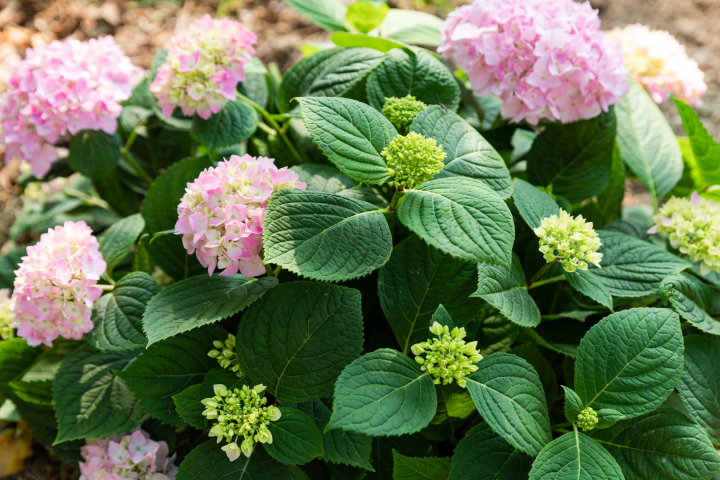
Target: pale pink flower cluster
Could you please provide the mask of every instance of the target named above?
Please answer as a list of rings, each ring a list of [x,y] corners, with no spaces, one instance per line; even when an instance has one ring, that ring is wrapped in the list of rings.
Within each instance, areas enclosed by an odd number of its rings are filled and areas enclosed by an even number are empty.
[[[171,480],[175,478],[177,468],[174,464],[175,455],[168,458],[168,447],[165,441],[154,442],[146,432],[138,428],[129,435],[121,437],[117,436],[101,439],[88,439],[86,445],[82,447],[81,451],[84,461],[79,464],[81,473],[80,480]]]
[[[99,244],[84,221],[75,222],[68,221],[43,234],[36,245],[28,247],[27,252],[15,273],[14,289],[10,308],[15,314],[14,325],[17,329],[17,335],[26,339],[31,347],[43,344],[50,346],[58,336],[78,340],[93,328],[91,314],[93,302],[101,296],[102,290],[95,285],[107,266],[99,251]]]
[[[607,34],[611,39],[621,44],[625,63],[632,77],[647,90],[655,102],[660,103],[667,99],[670,93],[681,100],[694,106],[700,106],[702,97],[707,89],[704,79],[704,74],[699,68],[697,62],[688,57],[684,46],[679,44],[675,37],[663,30],[652,30],[647,26],[639,24],[632,24],[621,29],[617,27]]]
[[[116,132],[117,120],[122,110],[120,102],[130,98],[133,88],[142,80],[143,70],[133,65],[111,36],[81,42],[72,38],[27,50],[26,59],[14,66],[7,81],[8,88],[0,100],[0,141],[6,148],[5,159],[19,158],[31,163],[33,175],[39,176],[47,173],[52,162],[59,157],[53,145],[60,137],[68,133],[73,135],[82,130],[102,130],[110,134]]]
[[[627,73],[619,46],[608,39],[601,30],[597,11],[592,9],[588,2],[578,3],[571,0],[475,0],[473,4],[460,7],[448,15],[442,31],[443,40],[437,52],[456,61],[467,75],[475,94],[480,96],[497,95],[503,99],[501,114],[517,123],[523,119],[535,125],[541,117],[565,123],[594,117],[620,101],[620,97],[628,90]]]
[[[178,32],[171,40],[171,45],[165,62],[159,69],[150,89],[156,96],[165,116],[169,117],[175,108],[179,106],[184,115],[190,116],[195,112],[205,120],[213,113],[218,113],[227,100],[236,101],[236,88],[238,83],[244,80],[244,66],[254,53],[253,45],[257,40],[256,35],[239,23],[226,18],[220,19],[213,19],[207,14],[190,25],[187,30]]]
[[[179,218],[175,227],[177,234],[183,234],[183,243],[189,255],[195,253],[200,263],[212,274],[216,267],[223,270],[221,276],[230,276],[239,272],[248,277],[258,276],[265,272],[261,258],[263,223],[268,199],[278,190],[298,188],[305,189],[305,183],[298,181],[298,175],[285,167],[278,169],[271,158],[246,156],[240,157],[234,155],[220,163],[217,167],[204,170],[194,182],[187,185],[186,192],[178,207]]]

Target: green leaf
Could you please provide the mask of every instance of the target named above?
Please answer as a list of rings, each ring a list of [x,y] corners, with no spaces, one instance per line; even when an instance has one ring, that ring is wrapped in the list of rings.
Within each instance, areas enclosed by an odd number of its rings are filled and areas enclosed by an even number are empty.
[[[402,435],[416,432],[427,426],[434,416],[437,405],[437,397],[432,378],[421,370],[417,363],[401,353],[390,349],[379,349],[357,359],[344,370],[338,379],[335,388],[333,413],[326,430],[340,428],[370,435]]]
[[[424,12],[400,9],[390,9],[384,20],[378,28],[378,35],[409,44],[433,47],[439,46],[442,38],[440,33],[443,27],[443,20],[434,15]]]
[[[446,178],[428,181],[414,190],[410,190],[404,197],[398,211],[398,219],[430,245],[456,258],[472,262],[486,262],[511,268],[511,251],[515,233],[511,214],[505,202],[492,190],[480,181],[463,178]]]
[[[715,445],[720,445],[720,372],[717,368],[717,360],[720,356],[720,344],[708,338],[697,335],[685,336],[684,370],[677,386],[680,397],[689,414],[708,435]]]
[[[407,435],[388,437],[374,437],[372,440],[372,451],[371,456],[372,462],[375,472],[366,474],[363,480],[386,480],[392,478],[394,466],[393,450],[405,456],[421,457],[433,455],[433,448],[428,439],[420,434]]]
[[[720,335],[720,321],[712,317],[707,311],[712,311],[714,301],[712,293],[707,285],[695,276],[683,272],[678,275],[672,275],[666,278],[660,283],[659,292],[663,303],[667,305],[669,299],[672,308],[683,318],[702,330],[715,335]]]
[[[585,406],[592,406],[596,411],[607,407],[616,410],[630,419],[652,411],[666,399],[677,383],[683,368],[683,342],[678,315],[668,309],[646,308],[633,308],[609,315],[593,326],[581,340],[575,365],[575,377],[574,388]]]
[[[679,146],[671,128],[660,109],[640,84],[632,82],[628,93],[624,95],[620,104],[615,107],[618,122],[617,141],[623,161],[646,186],[655,199],[662,197],[672,189],[682,176],[683,162]]]
[[[612,310],[613,306],[613,299],[602,278],[595,276],[593,272],[587,271],[580,270],[573,272],[565,272],[564,274],[567,281],[574,289],[590,298],[600,304]]]
[[[534,142],[527,158],[527,171],[529,181],[535,185],[552,186],[553,193],[564,197],[573,203],[579,202],[602,192],[608,184],[611,169],[616,130],[616,119],[613,110],[608,113],[603,113],[592,119],[579,121],[567,124],[555,123],[548,124],[544,131],[540,133]]]
[[[415,53],[406,45],[386,38],[382,38],[361,34],[357,34],[345,32],[336,32],[331,35],[330,39],[336,46],[349,48],[358,47],[364,47],[373,49],[385,53],[396,48]]]
[[[595,441],[583,433],[576,432],[566,434],[556,439],[545,447],[534,462],[530,474],[530,480],[626,480],[621,469],[613,457]]]
[[[673,98],[673,100],[683,121],[683,125],[687,134],[694,158],[694,167],[691,174],[696,183],[697,182],[699,187],[704,188],[708,186],[720,184],[720,146],[710,135],[705,128],[696,112],[688,105],[680,100]]]
[[[540,351],[535,342],[530,342],[517,346],[510,351],[510,353],[519,356],[528,362],[535,370],[540,378],[548,405],[552,405],[557,397],[559,388],[555,372],[550,363]]]
[[[535,302],[528,292],[524,273],[519,258],[513,253],[510,273],[505,267],[483,263],[478,263],[478,289],[471,296],[481,298],[500,311],[502,315],[518,325],[529,327],[534,327],[540,324],[541,318],[540,311]]]
[[[531,455],[537,455],[552,438],[550,427],[548,410],[542,384],[533,367],[523,359],[515,355],[503,353],[495,353],[484,358],[477,365],[480,369],[467,377],[467,388],[479,412],[495,431],[511,444],[520,450]]]
[[[397,134],[397,130],[381,113],[369,106],[358,101],[342,98],[301,97],[297,99],[300,104],[301,115],[315,143],[329,159],[345,174],[352,179],[362,183],[379,184],[389,181],[388,168],[381,153]]]
[[[193,116],[190,132],[195,139],[206,147],[209,153],[219,148],[231,146],[249,138],[256,131],[258,124],[258,116],[254,109],[240,100],[226,102],[220,111],[206,120],[197,115]]]
[[[35,381],[29,382],[25,381],[11,382],[6,385],[20,400],[38,405],[49,406],[53,406],[52,389],[52,380],[45,380],[43,381]]]
[[[167,424],[174,425],[180,424],[180,418],[174,407],[173,395],[179,394],[190,386],[202,382],[204,375],[217,364],[217,360],[209,357],[207,353],[214,348],[213,341],[227,339],[227,331],[215,325],[209,325],[200,329],[196,329],[191,332],[180,334],[150,346],[125,369],[116,373],[123,379],[136,398],[149,414]]]
[[[144,413],[142,408],[119,377],[113,374],[113,371],[122,369],[137,355],[138,351],[120,352],[101,352],[88,345],[82,345],[65,358],[53,382],[53,394],[58,422],[58,433],[55,444],[80,438],[99,438],[129,431],[141,423]]]
[[[534,229],[540,226],[542,219],[547,218],[553,215],[559,215],[560,208],[556,201],[546,193],[527,182],[519,178],[515,178],[513,182],[514,189],[513,198],[516,207],[528,226]]]
[[[437,322],[442,326],[447,326],[451,330],[455,327],[453,321],[451,317],[445,308],[441,303],[433,314],[429,323],[430,326]]]
[[[409,131],[419,133],[426,137],[434,138],[447,154],[444,167],[434,178],[457,177],[466,177],[481,180],[494,190],[503,198],[507,198],[511,195],[513,187],[509,172],[503,159],[493,147],[468,123],[461,117],[453,112],[439,106],[431,106],[415,117]]]
[[[655,411],[639,418],[619,422],[607,429],[592,432],[591,437],[602,444],[616,460],[623,472],[626,480],[707,480],[720,470],[720,457],[706,436],[703,428],[672,408],[662,405]]]
[[[358,1],[348,6],[345,18],[349,25],[361,33],[368,33],[380,25],[387,14],[389,10],[388,5],[383,3],[376,4],[371,2],[363,1]]]
[[[331,32],[347,30],[346,26],[345,17],[347,13],[347,7],[341,2],[337,0],[284,0],[291,6],[314,24]]]
[[[583,206],[577,213],[581,213],[589,221],[593,221],[595,229],[603,228],[609,223],[621,216],[622,201],[625,194],[625,167],[620,152],[619,148],[616,141],[613,151],[610,178],[606,188],[592,200]]]
[[[234,372],[216,365],[206,374],[202,380],[201,389],[201,399],[215,396],[214,389],[214,384],[223,384],[229,389],[242,388],[243,385],[249,381],[246,376],[239,376]]]
[[[608,428],[612,426],[619,421],[625,419],[624,415],[613,409],[602,409],[597,412],[598,418],[598,422],[595,426],[596,429],[604,429]]]
[[[148,190],[147,194],[141,206],[141,213],[146,223],[146,233],[150,234],[174,228],[178,218],[177,207],[184,194],[187,183],[194,181],[203,170],[213,165],[207,156],[186,158],[173,165],[155,180]],[[206,269],[201,266],[194,256],[189,256],[182,244],[181,235],[166,235],[155,240],[148,248],[152,259],[165,273],[178,280],[203,273]]]
[[[101,130],[83,130],[74,135],[70,142],[67,162],[71,169],[93,179],[109,175],[115,170],[120,156],[120,140],[118,134],[110,135]]]
[[[108,275],[130,252],[135,242],[145,228],[145,222],[140,214],[135,214],[124,218],[115,223],[98,238],[100,245],[99,250],[107,264],[107,269]]]
[[[493,353],[506,352],[510,350],[513,343],[518,336],[521,328],[501,315],[492,315],[482,320],[477,336],[478,342],[478,348],[481,354],[486,355]],[[534,332],[531,328],[526,330]]]
[[[20,378],[25,371],[41,353],[39,349],[29,346],[24,338],[13,338],[5,341],[0,341],[0,383],[6,383]]]
[[[147,342],[142,329],[142,315],[150,299],[160,291],[158,284],[151,276],[143,272],[132,272],[119,280],[112,291],[104,295],[93,304],[92,315],[93,329],[88,335],[88,342],[96,348],[103,351],[125,351],[145,347]]]
[[[229,277],[224,277],[217,275],[212,277],[201,275],[174,283],[152,298],[143,316],[143,326],[150,345],[178,334],[224,319],[237,313],[254,302],[278,283],[277,278],[271,277],[249,278],[239,274]]]
[[[450,472],[450,458],[411,458],[402,455],[393,450],[394,465],[393,476],[393,480],[447,480]]]
[[[202,384],[195,384],[172,397],[175,405],[176,411],[180,418],[184,423],[200,430],[205,430],[204,418],[202,414],[206,407],[200,402],[204,398],[201,391],[202,389]]]
[[[429,335],[428,329],[432,316],[441,302],[459,327],[483,317],[483,302],[479,299],[468,298],[475,289],[476,281],[476,269],[474,264],[455,259],[426,244],[414,235],[395,245],[390,260],[380,269],[378,281],[378,293],[382,309],[404,354],[408,354],[412,345],[426,340]]]
[[[263,226],[263,241],[265,252],[265,264],[274,263],[302,276],[325,281],[342,281],[365,276],[385,264],[389,259],[392,248],[392,236],[382,211],[369,203],[338,195],[297,190],[282,190],[273,195],[269,202]]]
[[[364,201],[380,207],[386,207],[388,202],[377,187],[365,186],[358,187],[358,182],[354,181],[340,172],[338,169],[331,165],[309,164],[293,166],[292,170],[299,175],[299,180],[306,183],[306,190],[311,191],[322,192],[340,195]]]
[[[563,388],[565,392],[565,398],[564,411],[567,421],[573,423],[577,422],[577,418],[584,408],[583,402],[578,395],[574,390],[568,387],[563,385]]]
[[[176,480],[287,480],[292,478],[291,467],[281,464],[268,455],[263,448],[256,447],[250,457],[243,455],[231,463],[226,454],[217,443],[215,439],[211,439],[195,447],[184,459],[177,470]]]
[[[320,398],[332,392],[334,383],[344,368],[361,354],[363,341],[363,328],[360,291],[335,285],[310,282],[293,282],[279,285],[245,312],[238,328],[237,343],[238,358],[244,370],[254,381],[268,386],[268,391],[282,401],[305,402]]]
[[[281,418],[268,424],[268,428],[273,438],[273,442],[269,444],[263,444],[267,453],[281,463],[289,465],[297,465],[304,464],[315,458],[323,456],[323,444],[322,435],[312,418],[295,408],[280,407]]]
[[[600,263],[601,268],[594,268],[588,271],[592,275],[598,277],[611,295],[621,297],[636,297],[657,294],[660,282],[669,275],[677,274],[693,265],[688,262],[652,244],[621,233],[601,230],[597,232],[603,245],[598,251],[604,255]]]
[[[471,429],[458,444],[453,454],[449,480],[520,480],[527,479],[532,465],[532,458],[526,455],[512,446],[505,440],[494,432],[486,422],[482,422]]]
[[[399,98],[411,95],[428,105],[444,104],[452,110],[456,110],[460,102],[460,88],[452,73],[442,62],[426,51],[419,49],[414,53],[399,49],[394,49],[387,53],[387,59],[371,72],[367,80],[367,94],[370,105],[381,111],[386,98],[393,97]]]
[[[10,290],[11,293],[14,288],[14,282],[15,276],[14,271],[17,269],[22,257],[26,255],[27,246],[23,246],[12,250],[6,254],[0,257],[0,288],[6,288]]]

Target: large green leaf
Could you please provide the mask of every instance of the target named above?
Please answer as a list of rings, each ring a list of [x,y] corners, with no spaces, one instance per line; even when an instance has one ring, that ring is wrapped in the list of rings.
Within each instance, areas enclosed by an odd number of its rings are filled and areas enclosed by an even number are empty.
[[[409,52],[413,52],[413,50],[405,44],[387,38],[370,36],[365,34],[358,33],[336,32],[331,35],[330,40],[337,46],[350,48],[357,47],[367,47],[385,53],[397,48],[405,50]]]
[[[612,162],[612,155],[615,142],[616,124],[615,114],[612,110],[607,113],[603,113],[592,119],[579,121],[567,124],[555,123],[547,125],[544,131],[540,133],[533,143],[527,159],[529,181],[535,185],[552,186],[553,193],[565,197],[572,202],[579,202],[595,195],[604,190],[609,180]]]
[[[145,228],[145,222],[140,214],[135,214],[124,218],[115,223],[98,238],[100,245],[99,251],[107,264],[106,272],[111,272],[130,252],[135,242]]]
[[[720,457],[706,436],[703,428],[672,408],[662,404],[657,410],[639,418],[621,421],[606,429],[594,431],[589,435],[602,444],[615,459],[623,471],[625,480],[707,480],[720,470]]]
[[[683,403],[689,414],[707,433],[715,445],[720,445],[720,371],[717,367],[717,362],[720,357],[720,344],[708,338],[695,335],[685,337],[684,369],[677,388]]]
[[[568,433],[556,439],[545,447],[534,462],[530,474],[530,480],[626,480],[621,469],[613,457],[595,441],[586,435],[577,431],[573,433]]]
[[[393,451],[394,464],[393,477],[394,480],[447,480],[450,472],[450,458],[432,458],[434,457],[414,458],[408,457]]]
[[[110,135],[101,130],[83,130],[74,135],[70,142],[67,160],[69,166],[75,171],[80,173],[89,178],[98,178],[109,175],[114,171],[120,157],[120,140],[118,134]]]
[[[15,277],[14,271],[17,269],[22,257],[26,255],[27,246],[17,248],[0,257],[0,288],[6,288],[12,291],[14,287],[13,285]]]
[[[388,168],[381,154],[398,132],[383,115],[372,107],[357,101],[343,98],[302,97],[297,99],[300,104],[301,114],[313,140],[327,157],[347,176],[359,182],[377,184],[389,181]]]
[[[696,183],[703,188],[708,186],[720,184],[720,146],[710,135],[705,128],[696,112],[689,106],[680,100],[673,98],[683,122],[693,154],[694,163],[691,175]]]
[[[211,277],[202,275],[186,279],[171,285],[152,298],[148,305],[143,318],[143,327],[151,345],[166,338],[221,320],[237,313],[251,304],[279,282],[276,277],[248,278],[240,274],[229,277],[215,276]]]
[[[711,334],[720,335],[720,320],[712,317],[708,312],[712,310],[714,301],[712,292],[706,284],[696,277],[684,272],[678,275],[672,275],[664,279],[660,284],[659,291],[661,298],[665,305],[669,301],[672,308],[684,319],[690,322],[696,327]]]
[[[541,318],[540,311],[535,302],[528,292],[524,273],[519,258],[513,253],[511,267],[509,273],[505,267],[483,263],[477,263],[478,279],[478,288],[471,296],[481,298],[499,310],[501,314],[516,324],[527,327],[534,327],[540,324]]]
[[[505,202],[492,190],[480,181],[464,178],[445,178],[426,182],[416,189],[408,191],[403,199],[398,212],[398,219],[430,245],[456,258],[472,262],[483,262],[510,267],[512,262],[511,253],[515,232],[511,214]]]
[[[574,272],[565,272],[565,276],[567,281],[574,289],[590,298],[600,304],[610,309],[613,309],[613,300],[609,289],[606,285],[603,278],[596,276],[590,271],[578,270]]]
[[[57,373],[53,383],[53,394],[59,430],[55,443],[81,438],[99,438],[129,431],[136,427],[144,416],[144,411],[119,377],[112,371],[121,370],[137,355],[138,351],[120,352],[101,352],[88,345],[83,345],[66,357]]]
[[[323,443],[322,434],[312,418],[295,408],[280,407],[281,418],[269,423],[268,428],[273,438],[273,443],[263,445],[268,453],[278,461],[284,464],[293,465],[305,464],[315,458],[323,456]]]
[[[623,161],[645,185],[655,198],[662,197],[672,189],[682,176],[683,166],[681,152],[674,134],[663,113],[641,85],[632,82],[629,92],[623,96],[621,103],[615,107],[618,125],[617,132],[617,141]]]
[[[460,176],[482,180],[503,198],[508,198],[512,192],[512,181],[508,170],[503,159],[493,147],[469,124],[461,117],[453,112],[439,106],[431,106],[416,116],[411,125],[410,130],[436,140],[438,144],[442,146],[447,155],[444,161],[445,165],[435,178],[454,177]]]
[[[375,4],[370,2],[360,1],[352,4],[348,7],[348,11],[345,18],[352,28],[364,34],[366,34],[375,29],[383,20],[389,9],[388,5],[383,3]]]
[[[609,315],[593,326],[581,340],[575,365],[575,375],[574,388],[585,406],[590,406],[596,410],[608,408],[616,410],[630,419],[652,411],[663,402],[674,389],[683,370],[683,341],[678,315],[668,309],[646,308],[633,308]]]
[[[206,407],[200,401],[206,397],[202,396],[202,384],[196,384],[191,386],[179,393],[174,395],[173,399],[177,413],[182,421],[188,425],[201,430],[205,430],[205,418],[202,414]]]
[[[514,203],[522,217],[529,226],[534,229],[540,226],[542,220],[553,215],[559,215],[560,208],[556,201],[546,193],[527,182],[519,178],[515,178],[513,182],[514,189],[513,196]]]
[[[118,371],[117,375],[124,380],[130,390],[149,414],[167,424],[176,425],[182,424],[179,416],[175,410],[175,405],[172,396],[182,392],[190,386],[202,382],[204,375],[217,364],[217,360],[208,356],[208,352],[214,348],[213,341],[227,339],[227,331],[215,325],[208,325],[201,329],[196,329],[191,332],[180,334],[150,346],[122,371]]]
[[[332,32],[337,31],[347,31],[345,19],[347,8],[343,3],[338,0],[285,0],[286,2],[314,24]]]
[[[557,396],[559,387],[554,369],[550,363],[540,351],[536,342],[529,342],[513,348],[509,353],[519,356],[531,364],[537,373],[542,383],[548,405],[552,405]]]
[[[407,435],[386,437],[373,437],[371,457],[375,472],[369,473],[362,479],[367,480],[387,480],[392,478],[394,466],[393,450],[405,456],[421,457],[433,455],[433,450],[430,442],[427,438],[420,434]]]
[[[88,335],[88,342],[98,349],[105,351],[125,351],[144,347],[147,343],[142,327],[142,315],[150,299],[160,291],[158,284],[151,276],[143,272],[132,272],[119,280],[112,291],[104,295],[93,304],[92,315],[93,329]]]
[[[532,463],[532,458],[518,450],[497,434],[492,429],[487,423],[483,422],[473,427],[458,444],[452,456],[452,465],[449,480],[523,480],[528,478]]]
[[[483,313],[483,300],[468,298],[475,289],[476,283],[476,268],[474,264],[456,259],[426,244],[416,236],[412,235],[394,247],[390,260],[380,269],[378,281],[378,292],[381,306],[403,353],[408,354],[413,344],[427,340],[429,334],[428,327],[432,316],[441,303],[457,325],[463,326],[475,320],[479,320]]]
[[[258,115],[254,109],[240,100],[225,102],[221,110],[206,120],[197,115],[193,118],[190,131],[193,137],[207,148],[207,152],[212,152],[219,148],[227,147],[239,143],[248,138],[254,133],[258,125]]]
[[[379,349],[357,359],[344,370],[338,379],[335,388],[333,412],[330,422],[325,429],[340,428],[370,435],[402,435],[416,432],[427,426],[434,416],[437,405],[437,397],[432,378],[421,370],[417,363],[401,353],[390,349]]]
[[[275,288],[245,312],[238,328],[237,343],[238,358],[248,376],[256,382],[267,386],[269,392],[282,401],[305,402],[320,398],[332,392],[334,383],[344,368],[359,356],[363,342],[363,328],[360,291],[335,285],[310,282],[293,282],[280,285]]]
[[[439,17],[425,12],[402,9],[390,9],[377,31],[379,35],[409,44],[435,47],[439,45],[442,39],[441,32],[443,25],[443,21]]]
[[[264,221],[263,241],[265,250],[265,263],[275,263],[303,276],[319,280],[332,281],[342,281],[365,276],[385,264],[390,256],[392,248],[392,235],[382,212],[369,203],[339,195],[297,190],[281,190],[270,199]]]
[[[387,53],[387,59],[371,72],[367,81],[367,94],[370,105],[381,111],[386,98],[395,97],[399,98],[411,95],[428,105],[443,104],[453,110],[457,109],[460,101],[460,88],[451,71],[439,60],[429,53],[423,50],[418,50],[414,53],[399,49],[394,49]]]
[[[268,455],[258,444],[249,458],[243,455],[231,462],[228,458],[226,453],[221,449],[222,445],[218,445],[215,439],[211,439],[196,447],[184,458],[177,471],[176,480],[288,480],[292,479],[291,467],[281,464]]]
[[[542,384],[533,367],[523,359],[515,355],[503,353],[495,353],[484,358],[477,365],[480,369],[467,377],[467,387],[479,412],[492,429],[520,451],[536,456],[552,439],[550,428],[548,409]]]
[[[354,181],[342,173],[335,167],[330,165],[312,164],[292,166],[293,171],[299,175],[299,180],[306,183],[306,190],[336,194],[364,201],[382,208],[388,205],[388,201],[382,194],[378,187],[366,186],[362,186],[358,188],[358,182]]]
[[[625,194],[625,167],[618,147],[616,142],[613,152],[610,176],[608,186],[593,199],[587,203],[576,213],[580,213],[589,221],[593,222],[595,229],[603,228],[612,221],[618,219],[621,215],[622,202]]]
[[[29,346],[24,338],[13,338],[5,341],[0,341],[0,383],[6,383],[20,378],[23,373],[41,353],[39,349]]]

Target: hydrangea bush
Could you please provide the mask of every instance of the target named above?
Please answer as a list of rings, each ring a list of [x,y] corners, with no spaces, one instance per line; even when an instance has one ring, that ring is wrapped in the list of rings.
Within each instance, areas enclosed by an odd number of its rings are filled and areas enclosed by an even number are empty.
[[[72,39],[33,49],[15,69],[0,108],[5,159],[24,159],[23,213],[9,232],[17,247],[0,258],[0,421],[25,420],[40,445],[79,470],[82,480],[330,480],[335,479],[478,480],[711,480],[720,472],[720,369],[720,150],[693,109],[704,90],[701,73],[679,45],[664,49],[644,36],[645,26],[605,33],[592,6],[567,0],[478,0],[451,13],[446,20],[372,3],[286,0],[331,34],[329,44],[299,61],[283,74],[253,57],[257,36],[235,20],[203,17],[177,33],[145,73],[133,66],[110,37],[83,43]],[[687,135],[676,137],[657,105],[671,93]],[[624,202],[626,181],[646,187],[651,204]]]

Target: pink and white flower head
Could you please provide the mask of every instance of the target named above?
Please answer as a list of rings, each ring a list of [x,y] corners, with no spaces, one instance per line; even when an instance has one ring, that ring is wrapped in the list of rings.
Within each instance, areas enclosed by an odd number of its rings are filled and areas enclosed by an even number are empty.
[[[120,437],[116,435],[108,438],[98,439],[88,439],[86,445],[81,448],[81,454],[85,461],[79,463],[81,473],[80,480],[171,480],[175,478],[177,468],[174,464],[175,455],[168,458],[168,447],[165,441],[156,442],[150,439],[149,435],[138,427],[131,434]]]
[[[14,66],[7,81],[8,89],[0,99],[0,142],[6,147],[5,160],[17,157],[30,163],[34,175],[41,176],[49,171],[51,163],[59,157],[53,145],[62,135],[69,133],[74,135],[81,130],[102,130],[110,134],[115,132],[118,118],[122,109],[120,102],[130,98],[133,88],[143,80],[143,69],[134,66],[115,42],[111,35],[86,42],[82,42],[72,38],[27,50],[26,59]]]
[[[178,32],[171,40],[171,45],[165,62],[159,69],[150,89],[156,96],[165,116],[169,117],[176,107],[180,107],[184,115],[189,116],[196,112],[203,120],[220,111],[227,100],[235,101],[237,84],[245,79],[244,66],[254,53],[253,45],[257,40],[256,35],[238,22],[226,18],[214,19],[207,14],[190,25],[187,30]]]
[[[62,226],[58,226],[42,235],[39,242],[27,249],[27,253],[15,273],[14,289],[10,308],[15,313],[14,325],[17,329],[17,335],[26,339],[31,347],[43,344],[50,346],[58,336],[78,340],[93,328],[91,314],[93,302],[99,298],[103,291],[95,285],[107,266],[99,251],[99,244],[84,221],[75,222],[68,221]]]
[[[306,184],[298,181],[298,175],[285,167],[278,169],[271,158],[246,156],[240,157],[234,155],[220,163],[217,167],[204,170],[193,183],[188,183],[185,194],[178,207],[179,218],[175,227],[177,234],[183,234],[183,243],[189,255],[195,253],[201,265],[207,268],[210,276],[216,268],[223,269],[222,276],[231,276],[239,272],[248,277],[258,276],[265,272],[261,259],[263,223],[268,200],[278,190],[298,188],[305,190]]]
[[[639,24],[632,24],[621,29],[617,27],[607,34],[611,39],[621,44],[625,63],[632,77],[647,90],[655,102],[660,103],[667,99],[668,95],[672,94],[677,98],[694,106],[700,106],[702,97],[707,89],[704,79],[704,74],[699,68],[697,62],[688,57],[684,46],[679,44],[675,38],[666,31],[652,30],[647,26]]]
[[[627,74],[619,46],[608,39],[601,30],[597,11],[592,9],[589,2],[577,3],[571,0],[475,0],[471,5],[461,6],[448,15],[442,30],[443,39],[437,52],[456,61],[467,75],[475,94],[480,96],[497,95],[503,99],[501,114],[517,122],[523,120],[536,124],[541,117],[565,123],[594,117],[620,101],[620,97],[628,91]]]

